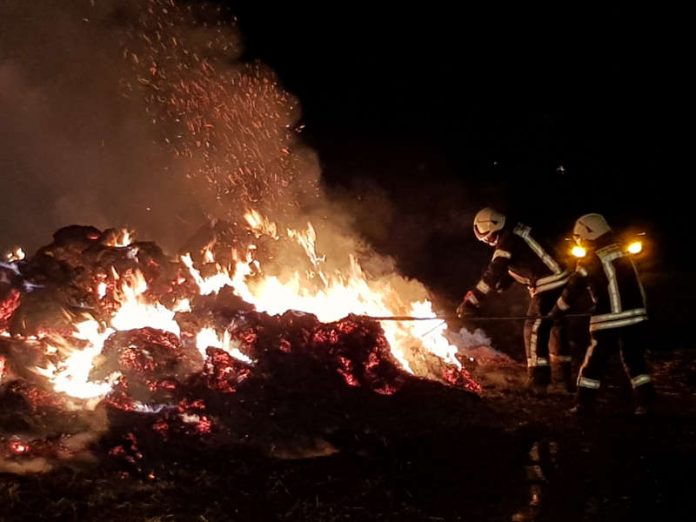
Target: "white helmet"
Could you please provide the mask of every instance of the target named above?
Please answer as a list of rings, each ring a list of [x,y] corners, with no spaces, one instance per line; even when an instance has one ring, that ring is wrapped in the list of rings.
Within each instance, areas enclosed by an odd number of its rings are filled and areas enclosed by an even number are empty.
[[[606,220],[601,214],[594,213],[584,215],[577,219],[573,231],[573,235],[576,241],[592,241],[607,233],[611,230]]]
[[[478,240],[482,241],[490,245],[496,245],[498,238],[498,232],[505,226],[505,215],[489,207],[486,207],[478,212],[475,217],[473,226],[474,232]]]

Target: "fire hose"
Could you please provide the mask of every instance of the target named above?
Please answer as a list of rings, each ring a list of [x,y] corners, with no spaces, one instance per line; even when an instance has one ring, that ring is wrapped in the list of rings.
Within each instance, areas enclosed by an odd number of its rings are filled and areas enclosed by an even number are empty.
[[[468,315],[461,317],[454,315],[443,315],[428,317],[406,316],[379,316],[361,315],[363,318],[376,321],[421,321],[438,320],[442,321],[453,320],[478,321],[518,321],[542,319],[554,319],[554,317],[547,315],[527,315],[505,316],[480,316]],[[562,318],[573,318],[590,317],[591,313],[577,313],[573,314],[564,314]]]

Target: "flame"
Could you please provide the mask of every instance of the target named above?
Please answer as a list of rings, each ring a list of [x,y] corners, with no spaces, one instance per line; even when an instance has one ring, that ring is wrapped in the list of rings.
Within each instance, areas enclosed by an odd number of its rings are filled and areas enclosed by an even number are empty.
[[[306,231],[299,231],[292,229],[287,230],[288,237],[296,240],[298,244],[302,247],[314,267],[318,267],[320,263],[324,262],[326,260],[325,256],[318,256],[316,252],[316,238],[317,238],[315,230],[311,223],[308,223]]]
[[[56,391],[78,399],[91,399],[100,398],[107,394],[112,388],[111,380],[96,383],[89,381],[89,374],[93,366],[94,360],[101,352],[104,342],[115,330],[108,328],[102,329],[97,321],[92,319],[81,322],[74,325],[75,331],[72,336],[73,338],[88,343],[82,348],[75,347],[76,343],[70,339],[58,338],[47,346],[67,356],[57,364],[50,363],[46,368],[39,367],[35,368],[36,373],[48,378]]]
[[[110,327],[103,328],[94,318],[74,324],[74,333],[68,338],[58,337],[46,343],[46,353],[56,353],[63,357],[58,363],[50,363],[46,368],[36,367],[36,373],[48,378],[56,391],[78,399],[100,399],[111,390],[114,376],[105,382],[89,382],[89,374],[95,359],[101,352],[105,341],[113,332],[147,327],[153,327],[180,335],[180,328],[174,319],[176,311],[168,309],[159,303],[150,301],[145,294],[148,287],[146,281],[141,271],[128,272],[122,275],[112,269],[112,276],[121,284],[115,296],[119,306],[110,320]],[[182,308],[185,304],[180,301],[177,305]]]
[[[208,295],[214,293],[218,293],[224,286],[232,286],[232,280],[227,269],[218,264],[216,267],[218,271],[211,276],[203,277],[198,269],[195,268],[191,257],[188,253],[179,257],[184,265],[188,268],[191,275],[198,286],[200,295]]]
[[[132,244],[134,240],[134,235],[133,231],[128,229],[122,228],[115,233],[114,237],[105,242],[106,245],[119,248],[126,247]]]
[[[295,240],[304,250],[315,272],[310,273],[297,270],[288,275],[282,276],[262,273],[260,263],[253,258],[253,249],[249,250],[243,259],[237,255],[231,284],[236,294],[246,301],[256,306],[257,310],[278,315],[290,309],[314,314],[322,322],[336,321],[351,314],[374,316],[423,315],[435,317],[430,300],[407,302],[399,294],[396,288],[387,281],[368,279],[355,256],[349,255],[347,271],[327,273],[321,267],[326,258],[316,253],[316,232],[310,222],[305,232],[288,229],[288,237]],[[457,349],[448,342],[444,334],[446,329],[445,323],[435,328],[430,324],[402,321],[383,321],[382,326],[394,356],[405,370],[413,373],[407,357],[413,347],[420,346],[449,363],[461,367],[455,356]],[[250,211],[246,216],[255,215],[254,222],[270,223],[256,211]],[[311,278],[314,273],[320,277]]]
[[[203,254],[204,262],[207,263],[214,263],[215,261],[215,257],[212,250],[212,248],[209,244],[204,250]]]
[[[240,344],[236,341],[232,341],[229,331],[224,331],[221,338],[214,328],[206,327],[199,331],[196,337],[196,346],[205,360],[206,354],[206,348],[211,347],[220,348],[226,352],[231,356],[239,360],[249,364],[253,364],[253,360],[239,350]]]
[[[156,328],[179,335],[180,328],[174,317],[176,312],[165,307],[158,302],[151,302],[145,294],[148,285],[141,271],[127,272],[124,276],[118,276],[122,281],[120,292],[117,296],[120,306],[117,312],[111,319],[111,326],[116,330],[121,331],[147,327]]]
[[[455,366],[461,369],[460,361],[456,358],[457,348],[449,343],[445,335],[447,328],[446,322],[444,321],[432,323],[433,322],[423,321],[413,321],[402,324],[410,331],[411,336],[420,340],[428,351],[441,358],[446,362]],[[432,302],[427,301],[418,301],[411,304],[411,315],[417,317],[437,317],[432,308]]]
[[[278,228],[277,225],[255,210],[251,209],[244,216],[251,230],[255,234],[257,238],[266,235],[274,239],[280,239],[277,232]]]
[[[402,290],[406,280],[397,276],[369,278],[355,256],[348,254],[344,269],[328,270],[325,257],[317,252],[317,232],[310,222],[304,230],[286,229],[290,244],[299,245],[307,258],[305,265],[278,274],[255,258],[256,246],[249,245],[245,254],[232,250],[233,266],[224,267],[217,263],[210,244],[201,252],[205,263],[214,265],[215,273],[204,277],[188,253],[180,258],[197,284],[201,295],[216,293],[225,286],[230,286],[237,295],[263,312],[279,314],[292,310],[314,314],[322,322],[337,321],[351,314],[370,316],[406,316],[435,317],[431,301],[424,299],[409,299]],[[118,375],[113,375],[104,382],[89,382],[90,371],[107,338],[116,331],[152,327],[180,335],[180,328],[175,319],[176,312],[191,311],[190,299],[181,299],[170,309],[148,296],[148,284],[141,270],[129,270],[121,274],[112,268],[110,277],[114,282],[114,296],[117,306],[106,326],[92,319],[76,323],[73,335],[67,338],[44,339],[46,353],[59,360],[35,371],[48,379],[56,391],[77,399],[90,400],[99,399],[109,392]],[[446,339],[446,323],[395,321],[382,321],[382,327],[394,357],[406,371],[413,373],[410,362],[416,360],[419,352],[413,349],[423,349],[461,369],[456,357],[457,349]],[[204,327],[195,336],[196,347],[205,359],[207,347],[220,348],[235,358],[248,364],[254,362],[240,350],[241,344],[231,338],[229,331],[217,332],[214,328]],[[277,225],[255,211],[249,211],[245,217],[259,238],[263,234],[278,239]],[[106,296],[109,286],[103,278],[95,288],[101,299]],[[419,294],[425,294],[423,286],[418,286]]]
[[[191,310],[190,300],[186,298],[185,299],[181,299],[177,301],[172,309],[173,312],[190,312]]]

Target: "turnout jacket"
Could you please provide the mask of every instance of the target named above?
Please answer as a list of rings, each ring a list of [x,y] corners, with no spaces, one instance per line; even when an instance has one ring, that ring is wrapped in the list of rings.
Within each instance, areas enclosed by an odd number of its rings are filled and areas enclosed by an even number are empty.
[[[596,240],[597,246],[587,257],[579,261],[576,269],[569,279],[568,283],[556,305],[559,310],[565,311],[574,303],[585,289],[589,289],[594,305],[590,325],[590,331],[595,331],[629,326],[647,320],[646,300],[644,290],[632,258],[621,246],[612,234],[608,234]]]
[[[569,276],[568,271],[549,253],[549,249],[532,236],[531,228],[518,222],[514,227],[503,229],[495,248],[492,258],[481,279],[472,291],[475,305],[491,291],[502,291],[515,281],[526,286],[532,296],[543,292],[561,287],[567,283]]]

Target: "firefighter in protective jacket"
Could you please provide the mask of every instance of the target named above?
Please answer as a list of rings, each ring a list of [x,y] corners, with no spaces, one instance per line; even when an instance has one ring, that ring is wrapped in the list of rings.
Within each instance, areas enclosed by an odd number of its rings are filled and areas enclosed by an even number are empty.
[[[546,318],[564,289],[570,274],[532,234],[529,226],[507,220],[506,216],[491,208],[484,208],[476,214],[474,221],[474,231],[477,238],[495,248],[491,261],[475,288],[467,292],[457,311],[459,317],[478,313],[481,302],[490,292],[501,292],[516,281],[526,286],[531,296],[528,314],[530,318],[525,321],[524,336],[530,387],[543,391],[551,382],[550,352],[549,348],[554,328],[557,334],[553,362],[558,365],[559,372],[568,387],[572,387],[571,364],[565,330],[559,322]]]
[[[589,289],[594,305],[589,327],[591,340],[578,376],[577,401],[576,411],[586,410],[593,405],[609,357],[614,350],[620,351],[625,370],[630,378],[636,400],[636,414],[646,413],[655,395],[645,359],[645,351],[647,335],[647,316],[645,294],[637,270],[629,253],[622,247],[603,216],[599,214],[587,214],[577,220],[573,231],[576,241],[587,249],[587,255],[580,260],[565,289],[551,313],[555,318],[569,309],[580,293]]]

